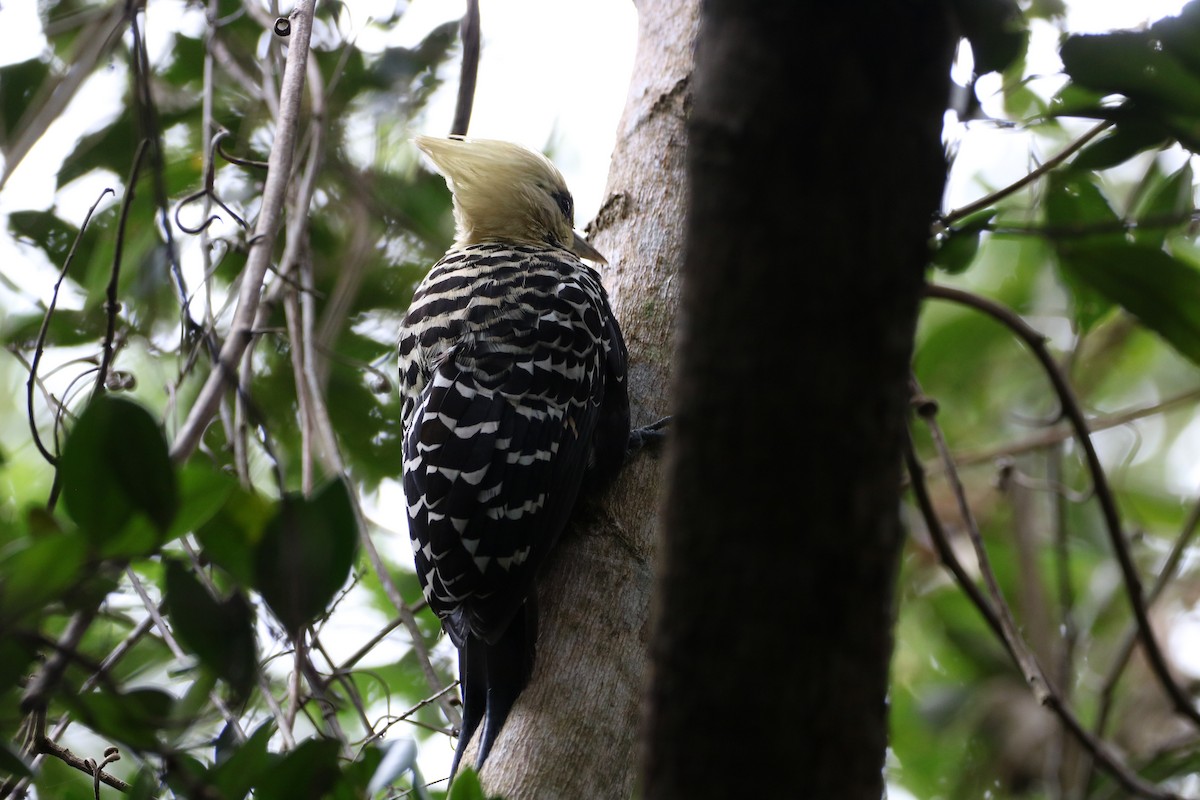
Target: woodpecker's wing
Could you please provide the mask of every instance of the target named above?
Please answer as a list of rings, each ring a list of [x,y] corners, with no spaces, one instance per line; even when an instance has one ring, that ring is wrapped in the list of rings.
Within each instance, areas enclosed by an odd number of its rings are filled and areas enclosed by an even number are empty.
[[[428,600],[460,647],[469,634],[495,643],[529,594],[536,571],[566,524],[593,454],[593,435],[605,401],[611,348],[604,345],[611,314],[596,275],[562,250],[472,246],[474,259],[442,260],[419,290],[406,320],[406,341],[401,344],[402,359],[416,352],[417,376],[401,361],[406,397],[404,484],[418,572]],[[470,286],[457,278],[470,270]]]

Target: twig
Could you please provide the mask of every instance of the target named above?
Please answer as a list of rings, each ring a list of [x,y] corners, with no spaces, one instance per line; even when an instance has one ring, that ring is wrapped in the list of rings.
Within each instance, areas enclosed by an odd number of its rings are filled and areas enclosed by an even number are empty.
[[[465,136],[469,127],[475,93],[480,55],[480,21],[478,0],[467,0],[467,9],[460,26],[460,36],[463,46],[463,51],[458,92],[455,113],[450,132],[450,136]]]
[[[1067,418],[1083,451],[1092,480],[1094,493],[1100,505],[1109,539],[1121,571],[1126,594],[1135,618],[1146,655],[1157,680],[1171,699],[1177,711],[1199,726],[1200,713],[1171,675],[1170,668],[1155,638],[1145,602],[1140,578],[1126,543],[1116,502],[1091,439],[1088,424],[1067,380],[1046,347],[1043,336],[1012,311],[986,298],[948,287],[929,285],[925,291],[926,296],[950,301],[979,310],[1004,325],[1027,345],[1047,375],[1060,402],[1062,414]]]
[[[298,129],[315,0],[300,0],[293,14],[295,20],[282,81],[276,135],[269,157],[269,167],[251,250],[244,269],[238,303],[230,331],[214,366],[176,437],[171,450],[172,461],[183,462],[194,450],[220,402],[221,397],[251,339],[262,286],[269,267],[289,183]]]
[[[1098,735],[1104,735],[1115,696],[1115,687],[1128,663],[1138,639],[1138,630],[1135,625],[1125,632],[1101,684],[1096,720],[1092,730]],[[1152,606],[1173,578],[1200,525],[1200,501],[1193,504],[1184,525],[1147,596],[1147,605]]]
[[[947,213],[942,219],[942,223],[948,226],[976,212],[986,208],[1011,195],[1055,168],[1114,123],[1109,119],[1094,126],[1060,152],[1020,179],[1006,187],[991,193],[968,205]]]
[[[1021,455],[1043,449],[1062,442],[1072,437],[1075,431],[1068,427],[1054,427],[1017,441],[983,450],[957,452],[956,464],[960,469],[983,464],[989,464],[1001,458]],[[1094,417],[1087,421],[1092,433],[1120,426],[1200,401],[1200,388],[1189,390],[1160,402],[1103,416]],[[926,469],[934,475],[940,470],[940,466],[926,465]]]
[[[49,452],[42,442],[37,429],[34,406],[34,388],[37,383],[37,371],[45,346],[51,319],[56,307],[61,286],[73,261],[78,246],[95,211],[107,194],[116,194],[112,188],[105,188],[89,209],[65,259],[58,278],[54,286],[51,299],[43,318],[36,341],[34,353],[29,368],[29,375],[26,383],[27,391],[27,411],[33,442],[44,458],[53,466],[57,466],[58,456]]]
[[[119,755],[114,759],[106,752],[105,760],[98,765],[93,759],[83,759],[75,755],[68,749],[45,737],[40,737],[36,744],[39,752],[55,757],[72,767],[94,777],[96,783],[95,794],[99,796],[98,783],[103,783],[122,792],[127,793],[132,789],[131,785],[116,777],[104,771],[103,767],[112,761],[119,760]]]
[[[39,671],[30,679],[20,700],[20,707],[24,714],[43,709],[47,706],[47,696],[55,687],[61,679],[79,643],[98,612],[98,605],[90,604],[85,608],[76,612],[69,620],[65,629],[54,646],[54,652],[46,660]]]
[[[105,383],[113,356],[116,327],[116,319],[120,306],[118,300],[118,286],[125,234],[129,213],[134,196],[143,158],[149,143],[148,139],[142,139],[139,143],[127,182],[118,225],[112,266],[107,290],[106,303],[107,326],[103,344],[102,355],[92,394],[94,398],[104,391]]]

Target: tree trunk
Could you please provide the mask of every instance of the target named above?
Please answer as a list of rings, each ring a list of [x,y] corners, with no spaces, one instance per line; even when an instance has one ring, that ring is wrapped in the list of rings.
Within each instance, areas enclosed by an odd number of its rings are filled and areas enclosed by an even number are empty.
[[[898,508],[909,364],[932,218],[946,177],[940,139],[953,39],[940,2],[825,4],[707,0],[700,30],[688,154],[689,204],[674,424],[652,639],[644,798],[792,797],[879,800],[887,735],[886,698],[892,640],[894,581],[902,538]]]
[[[481,775],[487,791],[515,800],[629,799],[636,774],[635,748],[644,688],[652,566],[661,484],[659,459],[651,452],[636,455],[609,491],[585,505],[557,548],[538,583],[540,630],[534,673],[501,733]],[[635,427],[667,414],[666,400],[678,297],[677,272],[682,253],[685,122],[698,14],[696,0],[639,0],[639,42],[627,105],[621,121],[604,203],[592,228],[592,241],[611,263],[602,273],[630,350],[630,391]]]

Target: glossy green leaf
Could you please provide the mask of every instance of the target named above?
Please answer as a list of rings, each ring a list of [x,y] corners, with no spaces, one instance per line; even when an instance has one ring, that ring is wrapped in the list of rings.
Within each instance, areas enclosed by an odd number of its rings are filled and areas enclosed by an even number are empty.
[[[64,503],[69,513],[97,548],[118,536],[134,514],[140,512],[152,523],[159,536],[167,532],[178,508],[178,497],[174,471],[171,465],[165,439],[157,423],[144,408],[128,399],[102,393],[89,404],[68,435],[61,463]],[[137,555],[140,551],[130,550],[127,555]]]
[[[933,255],[932,263],[941,270],[953,274],[961,273],[969,267],[977,254],[983,232],[998,212],[995,208],[988,208],[966,217],[950,229],[939,244]]]
[[[344,482],[335,479],[310,499],[288,494],[281,499],[277,514],[267,525],[255,554],[255,585],[278,619],[293,636],[321,616],[332,599],[348,578],[356,553],[358,533],[349,495]]]
[[[237,591],[225,599],[216,600],[182,562],[172,559],[166,561],[165,592],[166,609],[174,631],[183,644],[200,658],[201,662],[229,684],[241,698],[248,695],[255,681],[257,662],[257,646],[253,624],[253,611],[243,596]]]

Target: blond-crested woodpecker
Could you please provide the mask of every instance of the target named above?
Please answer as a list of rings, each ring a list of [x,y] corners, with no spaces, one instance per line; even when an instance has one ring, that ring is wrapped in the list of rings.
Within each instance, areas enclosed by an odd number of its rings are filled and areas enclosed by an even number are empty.
[[[476,765],[481,767],[532,669],[538,627],[533,580],[564,529],[583,486],[605,481],[618,470],[631,440],[626,377],[627,349],[597,272],[580,259],[604,260],[573,228],[573,200],[559,171],[544,156],[506,142],[418,137],[415,142],[444,176],[453,195],[457,241],[419,285],[406,316],[399,345],[405,491],[416,569],[426,598],[458,650],[463,720],[452,768],[453,775],[469,740],[482,723]]]

